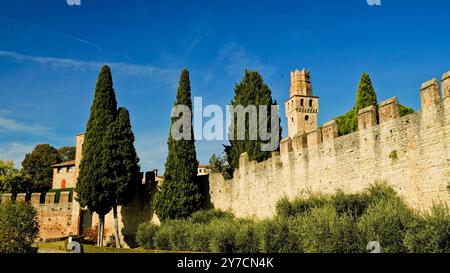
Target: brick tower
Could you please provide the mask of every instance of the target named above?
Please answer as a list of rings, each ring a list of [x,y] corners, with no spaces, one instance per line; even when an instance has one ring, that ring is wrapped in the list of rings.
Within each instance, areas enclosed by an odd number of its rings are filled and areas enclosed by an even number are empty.
[[[311,132],[318,128],[319,97],[313,96],[312,91],[312,86],[310,76],[310,72],[304,69],[300,72],[298,69],[291,73],[291,77],[290,98],[285,102],[286,116],[288,120],[288,129],[289,137],[292,138],[299,134],[303,134]]]

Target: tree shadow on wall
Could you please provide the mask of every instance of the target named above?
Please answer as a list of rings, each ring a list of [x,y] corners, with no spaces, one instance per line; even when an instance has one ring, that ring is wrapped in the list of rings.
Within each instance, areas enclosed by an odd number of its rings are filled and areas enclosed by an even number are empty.
[[[201,209],[206,210],[214,209],[214,207],[211,201],[210,191],[209,182],[209,175],[205,175],[201,176],[197,176],[197,182],[202,198],[201,203],[202,201]]]
[[[157,183],[155,180],[155,172],[147,172],[145,178],[146,176],[146,181],[143,183],[138,183],[137,187],[131,202],[126,205],[127,206],[122,206],[121,211],[123,227],[121,231],[124,237],[124,241],[129,247],[134,248],[138,246],[135,238],[137,230],[139,225],[143,223],[151,220],[153,215],[154,209],[152,205],[155,194],[157,190]]]

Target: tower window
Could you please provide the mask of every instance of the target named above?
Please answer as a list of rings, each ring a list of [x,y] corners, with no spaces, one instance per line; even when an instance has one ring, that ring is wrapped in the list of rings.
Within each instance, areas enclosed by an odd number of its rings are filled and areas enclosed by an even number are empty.
[[[313,105],[313,100],[310,100],[309,102],[309,106],[312,107]]]
[[[294,118],[293,117],[291,118],[292,122],[294,122]]]
[[[305,121],[308,121],[309,120],[309,116],[307,114],[305,117]]]
[[[301,106],[304,106],[304,99],[301,99]]]

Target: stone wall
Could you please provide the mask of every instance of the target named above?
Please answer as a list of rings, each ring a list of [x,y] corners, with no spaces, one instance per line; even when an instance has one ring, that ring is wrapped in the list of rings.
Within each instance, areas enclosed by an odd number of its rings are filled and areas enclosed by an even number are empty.
[[[45,196],[45,201],[41,204],[41,193],[33,193],[31,196],[30,202],[37,212],[37,218],[39,225],[39,235],[37,240],[43,240],[67,237],[70,234],[76,235],[78,231],[77,227],[72,224],[72,209],[73,203],[69,201],[69,192],[61,192],[58,203],[55,202],[55,193],[47,193]],[[25,202],[26,198],[26,194],[18,194],[14,202]],[[3,194],[1,201],[3,203],[10,202],[12,195],[10,194]]]
[[[439,84],[436,79],[423,84],[420,92],[423,111],[400,118],[397,98],[392,98],[381,103],[378,111],[379,121],[378,125],[376,108],[361,109],[358,117],[359,131],[337,138],[337,127],[334,121],[326,123],[321,130],[283,140],[280,145],[280,154],[274,153],[269,160],[259,163],[249,160],[246,152],[241,156],[239,169],[235,170],[233,179],[225,181],[221,174],[211,174],[209,180],[210,197],[214,207],[226,210],[231,209],[238,217],[269,217],[274,215],[277,201],[283,197],[293,198],[302,193],[315,192],[332,193],[339,189],[349,192],[360,192],[376,181],[385,181],[402,196],[411,207],[421,210],[429,208],[434,201],[441,201],[450,205],[450,195],[447,190],[450,179],[450,98],[449,89],[450,77],[445,74],[442,83],[444,96],[441,100]]]

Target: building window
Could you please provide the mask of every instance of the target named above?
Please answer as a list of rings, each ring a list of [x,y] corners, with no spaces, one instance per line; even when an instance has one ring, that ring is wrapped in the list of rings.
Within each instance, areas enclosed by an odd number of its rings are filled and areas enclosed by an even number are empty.
[[[305,117],[305,121],[308,121],[309,120],[309,116],[307,114]]]
[[[312,107],[313,105],[313,100],[310,100],[309,102],[309,106]]]
[[[301,99],[301,105],[303,108],[304,104],[304,99]]]
[[[66,187],[66,180],[62,180],[61,183],[61,189],[65,189]]]

